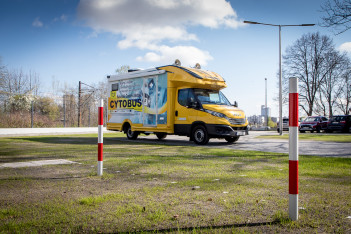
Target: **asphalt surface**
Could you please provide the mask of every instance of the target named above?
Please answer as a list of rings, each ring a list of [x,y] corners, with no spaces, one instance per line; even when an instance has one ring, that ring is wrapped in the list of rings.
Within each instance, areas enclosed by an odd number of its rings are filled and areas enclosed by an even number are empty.
[[[289,152],[289,147],[288,140],[273,139],[265,138],[257,138],[261,135],[277,135],[277,133],[272,131],[250,131],[250,135],[241,137],[238,141],[233,144],[229,144],[223,139],[211,139],[206,147],[228,148],[232,149],[245,150],[262,151],[266,152],[287,153]],[[342,157],[351,158],[351,143],[346,143],[314,141],[299,141],[299,155],[311,155],[331,157]],[[90,128],[14,128],[8,129],[0,128],[0,137],[27,136],[50,135],[78,134],[91,133],[98,133],[97,127],[92,127]],[[171,145],[190,145],[197,146],[192,142],[190,142],[188,137],[176,136],[169,135],[164,141],[158,141],[155,135],[151,134],[150,136],[140,135],[136,141],[136,142],[153,143]],[[126,137],[119,137],[118,140],[127,141]],[[105,129],[104,132],[110,132]],[[288,134],[287,132],[283,134]]]
[[[273,131],[250,131],[248,136],[241,136],[238,141],[232,144],[228,144],[224,139],[210,139],[210,140],[206,147],[210,147],[227,148],[239,150],[246,150],[270,152],[283,153],[289,153],[289,144],[288,140],[282,139],[258,138],[258,136],[265,135],[277,135],[277,133]],[[299,140],[299,155],[311,155],[329,157],[340,157],[351,158],[351,143],[326,142],[324,141],[311,141]],[[168,136],[165,140],[161,141],[157,141],[157,138],[155,135],[145,136],[141,135],[137,141],[140,142],[163,142],[170,145],[192,145],[197,146],[192,142],[190,142],[188,137],[176,136]],[[288,132],[284,132],[284,134],[288,134]]]

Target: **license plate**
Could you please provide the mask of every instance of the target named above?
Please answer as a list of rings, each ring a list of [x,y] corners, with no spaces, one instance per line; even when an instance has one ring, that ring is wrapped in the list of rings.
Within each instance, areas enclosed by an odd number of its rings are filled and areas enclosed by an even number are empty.
[[[236,135],[239,136],[244,136],[245,134],[245,132],[236,132]]]

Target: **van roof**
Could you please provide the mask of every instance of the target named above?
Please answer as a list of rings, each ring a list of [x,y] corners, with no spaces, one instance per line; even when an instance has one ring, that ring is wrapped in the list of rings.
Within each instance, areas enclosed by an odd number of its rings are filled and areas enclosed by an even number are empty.
[[[195,77],[201,79],[211,79],[216,80],[225,81],[223,77],[216,73],[211,71],[194,68],[185,67],[173,65],[169,65],[165,66],[158,67],[155,69],[159,69],[167,67],[175,67],[181,69],[186,72]]]
[[[106,76],[111,81],[127,79],[140,77],[145,76],[149,76],[153,75],[162,74],[166,72],[165,68],[170,67],[178,68],[186,72],[192,76],[199,79],[209,79],[214,80],[221,81],[225,82],[224,78],[223,78],[218,74],[214,72],[210,71],[193,68],[179,66],[173,65],[165,65],[167,66],[163,66],[142,70],[137,70],[123,74]]]

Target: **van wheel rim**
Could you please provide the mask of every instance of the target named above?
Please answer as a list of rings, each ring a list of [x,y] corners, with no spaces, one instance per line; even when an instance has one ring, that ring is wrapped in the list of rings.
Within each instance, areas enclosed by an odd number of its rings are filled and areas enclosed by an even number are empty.
[[[133,133],[131,130],[131,128],[129,128],[127,132],[128,136],[131,137],[132,137]]]
[[[205,135],[203,131],[199,129],[200,130],[196,130],[194,136],[197,142],[202,142],[204,139]]]

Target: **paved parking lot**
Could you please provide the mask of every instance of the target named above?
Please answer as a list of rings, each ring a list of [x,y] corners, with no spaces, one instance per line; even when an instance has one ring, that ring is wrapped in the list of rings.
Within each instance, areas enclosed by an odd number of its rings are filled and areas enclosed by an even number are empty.
[[[229,144],[223,139],[211,139],[207,146],[208,147],[231,148],[231,149],[248,150],[270,152],[285,153],[289,153],[289,147],[288,140],[282,139],[257,138],[261,135],[277,135],[277,133],[273,131],[250,131],[250,135],[245,136],[241,137],[238,141],[233,144]],[[340,157],[347,157],[351,158],[351,143],[346,143],[314,141],[307,141],[299,141],[299,155],[315,155],[319,156]],[[196,145],[188,140],[190,139],[186,137],[176,136],[169,136],[163,141],[167,144],[182,145],[186,144],[189,145]],[[152,141],[158,140],[155,135],[146,136],[141,135],[138,139],[139,142]]]
[[[228,144],[225,140],[211,139],[209,143],[206,147],[231,148],[231,149],[248,150],[283,153],[288,153],[288,140],[284,140],[263,138],[257,138],[261,135],[277,135],[277,133],[273,131],[250,131],[250,135],[242,137],[235,144]],[[299,155],[313,155],[335,157],[346,157],[351,158],[351,143],[324,142],[308,141],[299,141]],[[97,127],[92,127],[88,128],[26,128],[0,129],[0,137],[21,136],[52,135],[74,134],[83,133],[97,133]],[[190,142],[188,137],[176,136],[168,136],[162,143],[172,145],[192,145],[197,146],[192,142]],[[137,142],[145,142],[150,143],[155,142],[160,143],[162,142],[157,140],[155,135],[152,134],[148,136],[142,135],[138,138]],[[123,137],[118,140],[127,141],[126,137]],[[105,128],[104,132],[109,132]]]
[[[231,148],[246,150],[256,150],[268,152],[288,153],[289,147],[288,140],[283,140],[264,138],[257,138],[257,136],[262,135],[277,135],[277,132],[250,132],[250,137],[245,138],[241,138],[238,142],[230,147]],[[320,156],[341,157],[351,157],[351,143],[346,143],[318,141],[313,141],[299,140],[299,155],[316,155]],[[283,134],[288,134],[287,132]]]

